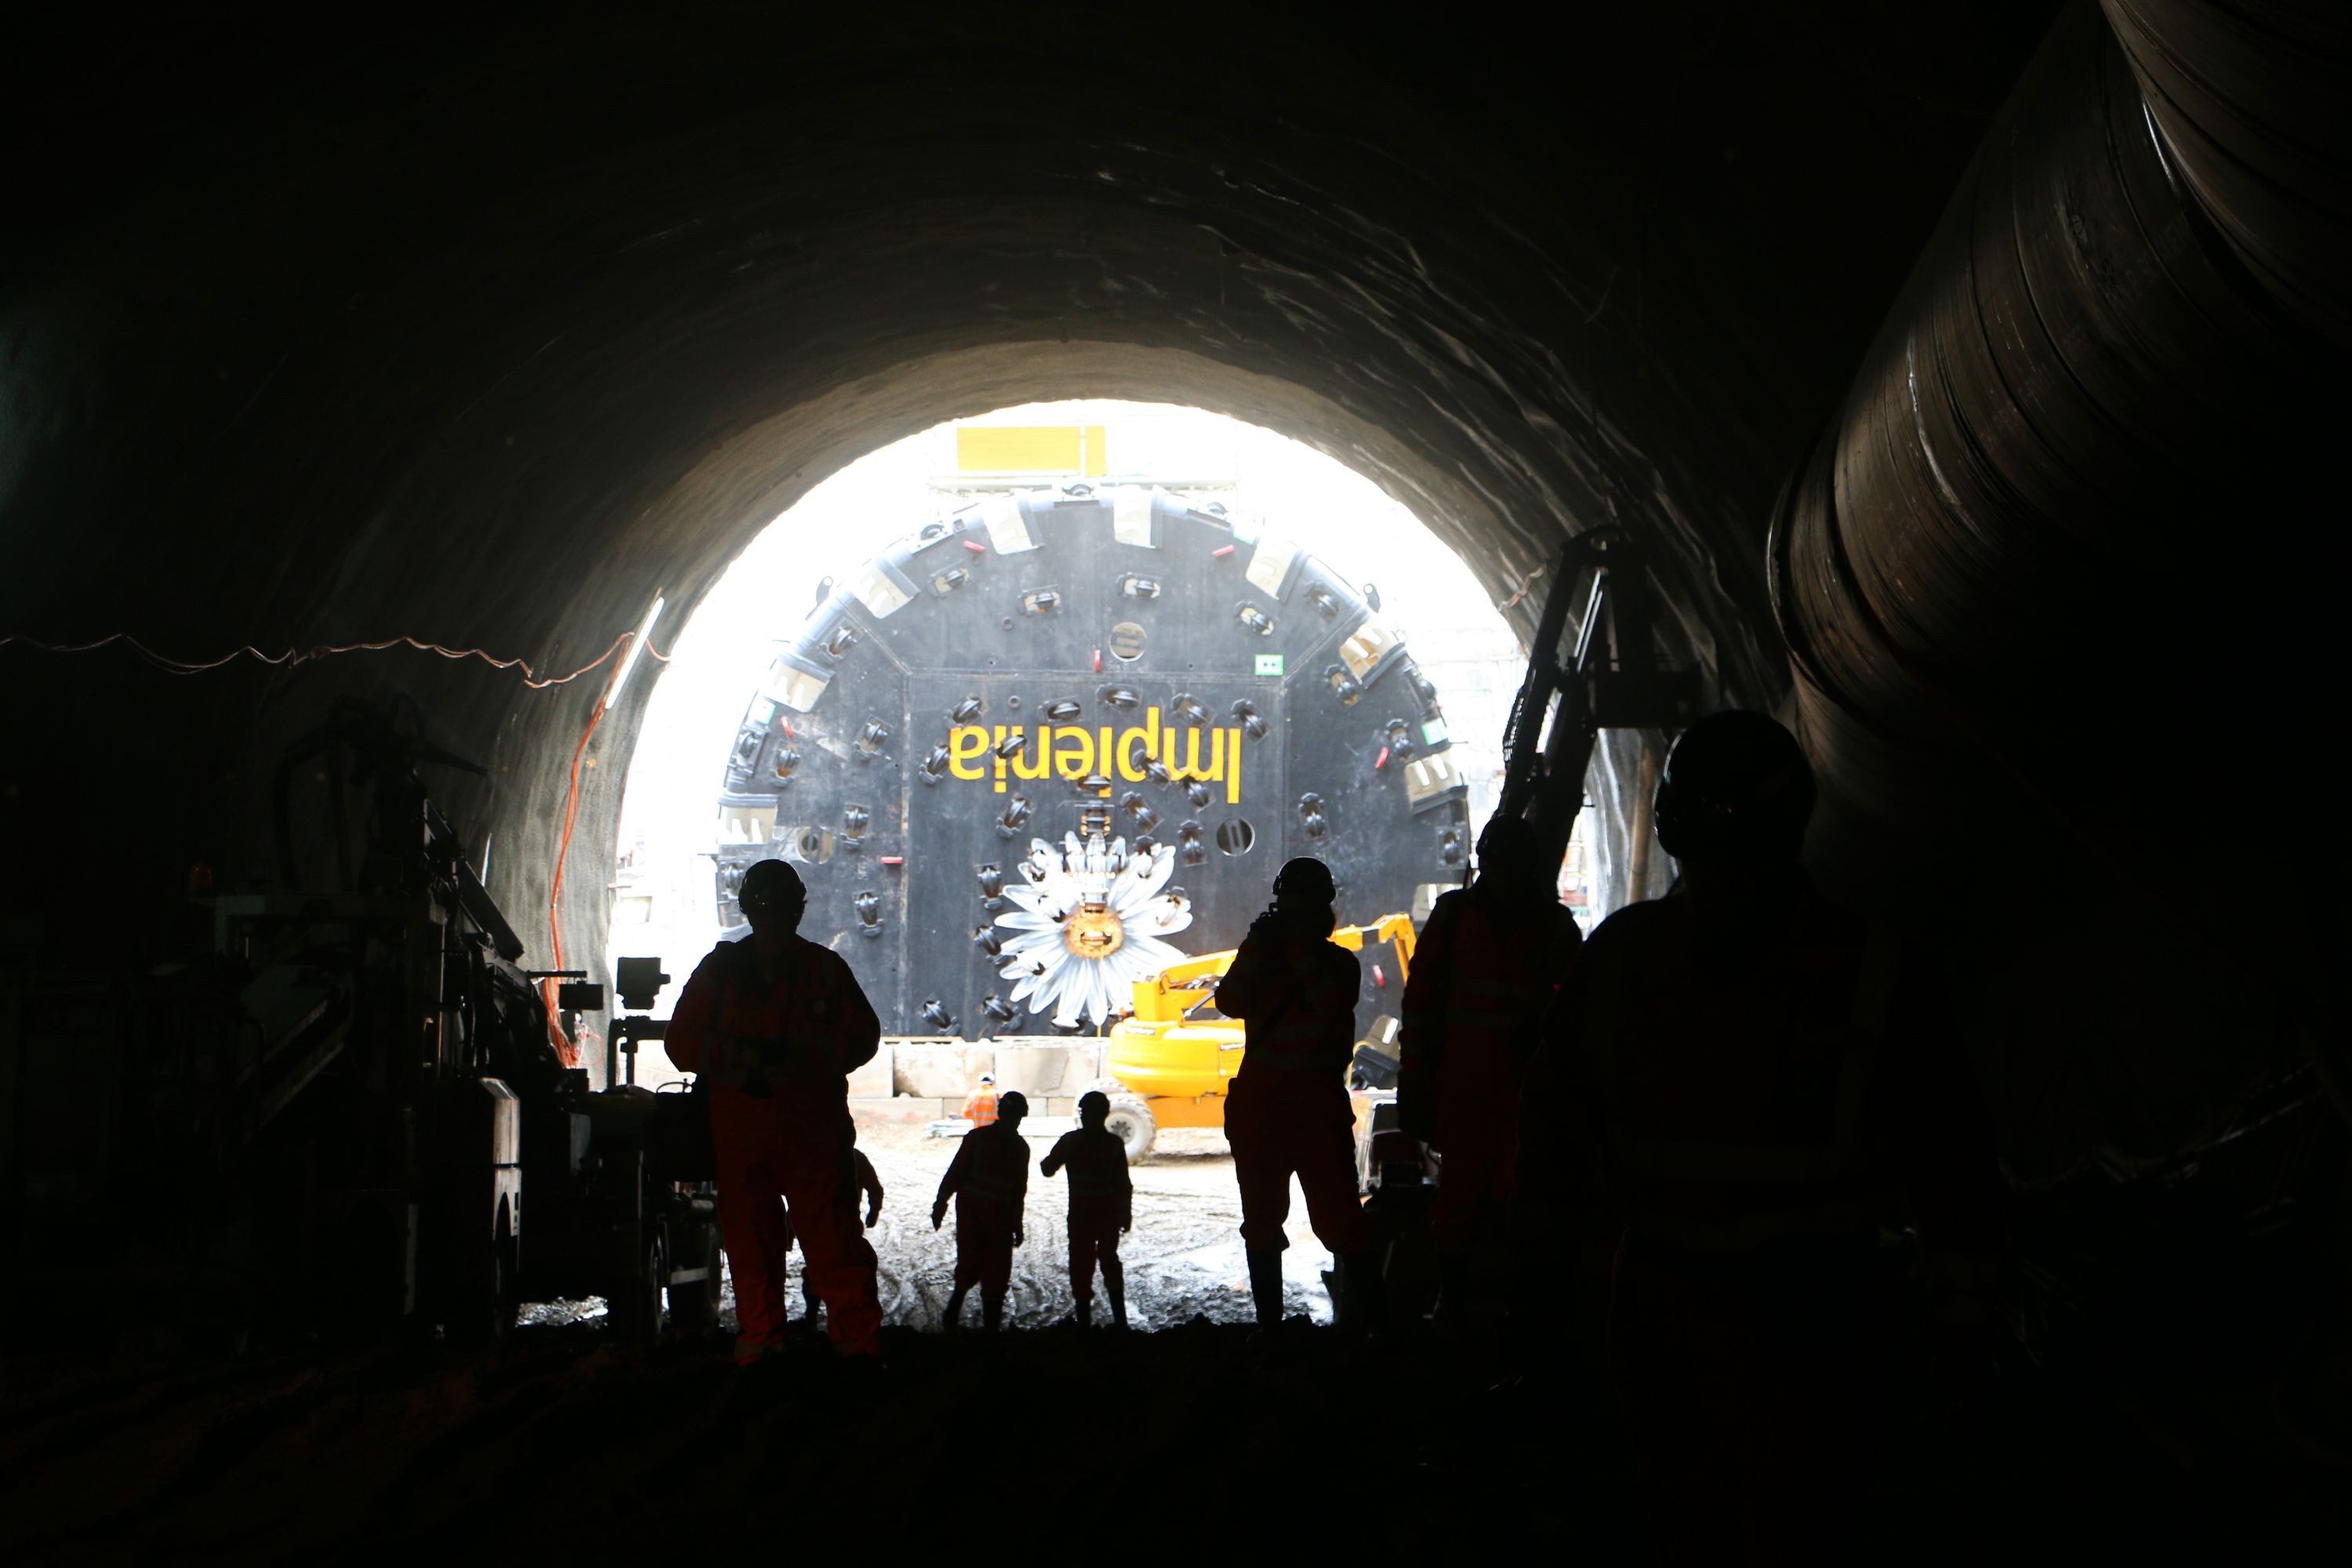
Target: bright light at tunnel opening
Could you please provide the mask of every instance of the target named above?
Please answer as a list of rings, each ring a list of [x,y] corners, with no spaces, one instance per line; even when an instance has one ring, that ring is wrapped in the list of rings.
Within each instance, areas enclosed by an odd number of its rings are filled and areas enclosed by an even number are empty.
[[[1226,504],[1238,537],[1270,536],[1324,559],[1361,586],[1379,584],[1382,618],[1402,632],[1442,693],[1456,761],[1469,784],[1472,824],[1488,816],[1500,767],[1500,736],[1524,662],[1515,634],[1466,566],[1410,510],[1341,461],[1268,429],[1182,405],[1090,401],[1020,405],[945,424],[871,452],[814,488],[749,544],[680,629],[651,696],[626,778],[609,953],[662,957],[667,972],[683,977],[720,936],[713,884],[719,778],[748,697],[834,582],[856,588],[859,573],[892,542],[966,505],[976,491],[1006,493],[1076,483],[1213,494]],[[649,1050],[640,1070],[663,1073],[667,1065]]]

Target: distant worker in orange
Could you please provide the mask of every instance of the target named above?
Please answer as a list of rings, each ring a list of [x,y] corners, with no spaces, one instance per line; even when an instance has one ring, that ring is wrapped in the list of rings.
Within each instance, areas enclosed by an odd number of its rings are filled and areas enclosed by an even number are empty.
[[[1118,1238],[1132,1226],[1132,1187],[1123,1143],[1106,1125],[1110,1108],[1108,1098],[1099,1090],[1089,1090],[1077,1100],[1078,1127],[1062,1136],[1040,1164],[1041,1173],[1050,1179],[1066,1166],[1069,1175],[1068,1239],[1075,1321],[1084,1325],[1091,1321],[1093,1275],[1099,1267],[1117,1329],[1128,1328],[1123,1265],[1118,1253]]]
[[[1521,1085],[1558,990],[1573,968],[1581,934],[1570,912],[1558,900],[1556,864],[1548,864],[1539,832],[1523,817],[1496,817],[1478,837],[1476,880],[1437,900],[1423,931],[1402,1002],[1398,1110],[1403,1131],[1437,1149],[1444,1158],[1432,1220],[1442,1280],[1441,1311],[1450,1322],[1464,1326],[1483,1262],[1499,1258],[1511,1245],[1506,1220],[1516,1189]]]
[[[709,1082],[721,1233],[732,1273],[740,1323],[735,1359],[744,1364],[782,1345],[787,1329],[786,1257],[795,1228],[836,1350],[853,1356],[878,1356],[879,1311],[876,1256],[855,1223],[856,1131],[846,1104],[846,1074],[876,1056],[879,1022],[845,963],[835,953],[796,934],[807,896],[797,872],[780,860],[756,862],[745,874],[738,897],[752,934],[718,946],[698,964],[682,994],[664,1042],[673,1062]]]
[[[1246,1054],[1228,1090],[1225,1122],[1242,1202],[1242,1231],[1256,1320],[1264,1329],[1280,1324],[1283,1311],[1282,1254],[1294,1174],[1303,1193],[1315,1235],[1335,1256],[1334,1321],[1346,1327],[1369,1326],[1380,1314],[1377,1262],[1367,1251],[1355,1169],[1353,1112],[1345,1080],[1356,1044],[1355,1008],[1362,980],[1358,955],[1328,940],[1337,924],[1335,884],[1326,865],[1311,857],[1286,861],[1275,879],[1273,906],[1253,922],[1215,995],[1218,1011],[1246,1022]]]
[[[980,1077],[978,1085],[968,1096],[962,1110],[962,1116],[973,1123],[975,1129],[990,1125],[997,1121],[999,1114],[999,1100],[993,1074],[984,1072]]]
[[[977,1284],[982,1297],[983,1327],[993,1331],[1001,1326],[1003,1301],[1010,1283],[1013,1250],[1023,1242],[1029,1145],[1017,1131],[1027,1111],[1024,1095],[1009,1090],[997,1100],[995,1120],[972,1130],[961,1142],[939,1188],[932,1213],[934,1230],[942,1226],[950,1198],[955,1200],[958,1230],[954,1286],[943,1316],[946,1327],[956,1328],[967,1292]]]
[[[1998,1242],[1999,1190],[1989,1122],[1926,965],[1883,928],[1817,893],[1799,859],[1817,787],[1808,760],[1788,731],[1762,713],[1729,710],[1700,720],[1673,747],[1655,797],[1656,837],[1682,873],[1678,892],[1617,910],[1591,937],[1546,1048],[1547,1114],[1526,1122],[1526,1197],[1564,1195],[1582,1231],[1613,1233],[1607,1357],[1655,1537],[1659,1561],[1843,1561],[1887,1426],[1885,1366],[1905,1304],[1882,1237],[1903,1224],[1915,1225],[1948,1366],[1966,1363],[1981,1340]]]
[[[872,1229],[877,1222],[884,1203],[884,1189],[870,1160],[862,1150],[853,1150],[856,1159],[857,1180],[856,1186],[844,1188],[844,1199],[848,1211],[842,1224],[851,1229],[857,1226],[856,1203],[861,1195],[866,1203],[862,1228]],[[814,1326],[820,1313],[820,1300],[814,1286],[813,1273],[806,1268],[806,1255],[803,1247],[803,1324]]]

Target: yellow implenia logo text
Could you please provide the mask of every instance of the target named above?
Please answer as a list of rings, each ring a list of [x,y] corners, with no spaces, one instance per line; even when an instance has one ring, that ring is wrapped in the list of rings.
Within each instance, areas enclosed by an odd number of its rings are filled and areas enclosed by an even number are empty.
[[[1242,731],[1238,728],[1165,726],[1160,708],[1147,709],[1144,723],[1121,729],[1072,725],[960,725],[950,729],[948,743],[950,773],[960,780],[975,781],[992,776],[995,792],[1005,793],[1010,779],[1043,781],[1052,775],[1075,782],[1098,772],[1115,782],[1142,783],[1150,776],[1147,764],[1157,760],[1175,782],[1223,783],[1228,804],[1239,803]]]

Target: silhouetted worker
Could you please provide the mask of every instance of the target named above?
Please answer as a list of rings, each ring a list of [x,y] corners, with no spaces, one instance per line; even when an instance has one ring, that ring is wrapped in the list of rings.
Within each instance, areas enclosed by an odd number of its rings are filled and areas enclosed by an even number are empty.
[[[1117,1328],[1128,1328],[1123,1266],[1118,1253],[1118,1238],[1132,1226],[1132,1187],[1123,1143],[1106,1125],[1111,1104],[1100,1090],[1089,1090],[1079,1098],[1076,1107],[1080,1125],[1059,1139],[1038,1167],[1049,1180],[1066,1165],[1069,1174],[1068,1229],[1071,1284],[1077,1322],[1090,1323],[1094,1275],[1098,1265]]]
[[[745,1363],[781,1344],[788,1326],[785,1257],[795,1228],[785,1211],[789,1200],[811,1280],[826,1305],[830,1337],[844,1354],[877,1355],[880,1319],[874,1253],[855,1224],[856,1135],[846,1105],[846,1073],[873,1058],[879,1045],[879,1022],[844,960],[796,933],[807,898],[797,872],[772,859],[749,868],[738,895],[752,935],[715,948],[698,966],[682,994],[664,1042],[673,1062],[712,1084],[710,1119],[718,1169],[719,1217],[740,1316],[736,1359]]]
[[[991,1073],[982,1073],[976,1088],[969,1093],[962,1110],[963,1117],[972,1122],[976,1128],[992,1124],[998,1119],[999,1106],[994,1076]]]
[[[1479,835],[1475,882],[1438,899],[1422,933],[1402,1005],[1399,1114],[1403,1130],[1438,1149],[1444,1159],[1432,1221],[1443,1282],[1442,1310],[1459,1323],[1474,1289],[1473,1253],[1507,1247],[1503,1222],[1516,1188],[1521,1084],[1559,987],[1571,973],[1581,936],[1572,916],[1558,899],[1556,865],[1548,865],[1535,825],[1520,818],[1496,817]]]
[[[943,1315],[946,1326],[956,1327],[967,1292],[977,1284],[982,1296],[983,1327],[992,1331],[1000,1327],[1004,1299],[1010,1282],[1013,1250],[1023,1242],[1029,1145],[1017,1131],[1026,1113],[1025,1097],[1016,1090],[999,1096],[994,1121],[972,1130],[962,1140],[940,1186],[931,1215],[935,1230],[942,1225],[950,1197],[956,1204],[957,1229],[954,1287]]]
[[[1254,921],[1215,995],[1218,1011],[1246,1021],[1246,1052],[1229,1089],[1225,1121],[1243,1205],[1242,1231],[1257,1322],[1271,1329],[1283,1319],[1282,1260],[1293,1175],[1298,1179],[1314,1233],[1336,1258],[1335,1321],[1346,1326],[1366,1326],[1378,1318],[1379,1273],[1366,1248],[1355,1169],[1353,1115],[1345,1079],[1355,1047],[1355,1005],[1362,979],[1357,955],[1328,940],[1337,924],[1334,884],[1328,868],[1310,857],[1286,861],[1275,880],[1273,907]]]
[[[843,1199],[847,1210],[843,1221],[845,1227],[856,1228],[858,1225],[856,1211],[860,1195],[866,1201],[862,1228],[870,1229],[877,1223],[885,1197],[884,1188],[868,1157],[860,1150],[854,1150],[857,1176],[856,1186],[844,1189]],[[803,1247],[803,1323],[814,1324],[820,1310],[820,1299],[815,1289],[813,1272],[806,1267],[806,1255]]]
[[[1909,1211],[1941,1291],[1937,1319],[1960,1333],[1983,1321],[1982,1300],[1997,1244],[1996,1190],[1986,1121],[1944,1016],[1917,964],[1881,929],[1815,893],[1800,865],[1801,841],[1816,796],[1811,767],[1790,732],[1762,714],[1727,710],[1696,723],[1672,751],[1655,800],[1656,836],[1680,865],[1682,891],[1617,911],[1588,941],[1548,1048],[1560,1053],[1539,1109],[1531,1093],[1526,1192],[1577,1186],[1580,1171],[1598,1175],[1579,1204],[1617,1235],[1607,1358],[1664,1559],[1818,1557],[1861,1510],[1881,1424],[1874,1402],[1897,1314],[1880,1230]],[[1538,1146],[1565,1121],[1568,1147]]]

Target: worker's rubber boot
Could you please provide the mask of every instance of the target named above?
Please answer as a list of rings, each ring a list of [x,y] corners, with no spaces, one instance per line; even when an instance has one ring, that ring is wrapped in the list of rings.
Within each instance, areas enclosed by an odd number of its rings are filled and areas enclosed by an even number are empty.
[[[1129,1328],[1129,1321],[1123,1285],[1107,1288],[1112,1313],[1114,1329],[1123,1331]]]
[[[942,1327],[948,1331],[955,1331],[961,1327],[961,1312],[969,1287],[958,1286],[953,1289],[943,1311]]]
[[[1003,1304],[1003,1298],[993,1298],[982,1295],[982,1325],[985,1331],[993,1333],[1001,1331]]]
[[[1250,1285],[1258,1327],[1262,1330],[1273,1330],[1283,1321],[1284,1294],[1280,1251],[1274,1249],[1250,1249],[1245,1254]]]
[[[1091,1300],[1076,1300],[1069,1321],[1073,1325],[1082,1328],[1092,1327],[1092,1304]]]

